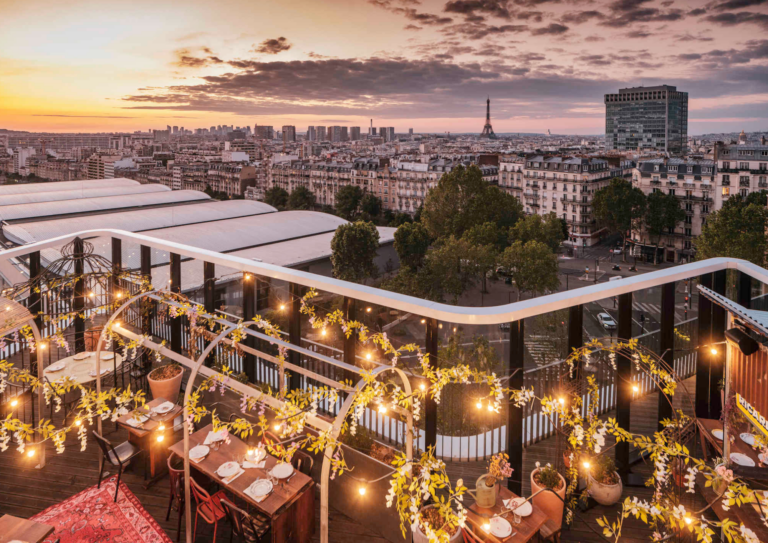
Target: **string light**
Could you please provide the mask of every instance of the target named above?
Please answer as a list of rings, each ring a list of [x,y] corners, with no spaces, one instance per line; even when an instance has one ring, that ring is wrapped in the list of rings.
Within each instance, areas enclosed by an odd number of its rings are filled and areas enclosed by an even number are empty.
[[[280,424],[275,424],[274,426],[274,430],[276,431],[280,431],[282,425]]]
[[[371,360],[371,353],[367,353],[366,355],[366,359],[369,360]]]
[[[476,407],[481,410],[483,405],[481,401],[478,401],[476,405]]]
[[[637,385],[633,385],[632,388],[633,392],[637,393],[639,391],[639,387]]]
[[[559,403],[562,405],[566,404],[565,403],[565,399],[564,397],[560,397],[559,399]]]
[[[120,292],[117,293],[117,297],[118,299],[122,298],[122,293]]]
[[[359,493],[362,497],[363,496],[366,494],[366,487],[362,485],[359,488]]]
[[[159,434],[157,437],[157,441],[160,442],[162,442],[164,440],[164,436],[163,434]]]
[[[245,274],[245,280],[250,280],[251,277],[250,274]]]
[[[419,386],[419,387],[423,392],[426,388],[426,385],[423,383],[422,382]]]
[[[82,422],[80,419],[76,419],[75,422],[75,426],[81,426]]]
[[[489,412],[494,410],[493,405],[489,402],[487,407]]]
[[[283,311],[285,310],[285,304],[281,304],[280,306],[280,310]]]
[[[490,523],[485,523],[483,526],[484,531],[489,532],[491,528],[491,527]]]
[[[373,310],[372,309],[371,307],[367,307],[366,310],[367,313],[369,313]]]
[[[96,295],[92,292],[90,292],[89,295],[89,297],[93,298]]]
[[[46,344],[45,343],[41,343],[40,345],[40,349],[43,350],[46,348]]]
[[[425,324],[426,322],[426,320],[425,319],[421,319],[421,324]]]
[[[686,524],[689,525],[692,523],[692,518],[689,516],[685,516],[684,519]]]
[[[717,355],[718,353],[717,349],[713,347],[712,349],[711,347],[711,354],[713,355]]]
[[[321,332],[322,337],[323,336],[326,336],[327,332],[326,329],[323,328]]]
[[[18,405],[18,401],[19,400],[15,399],[11,401],[11,405],[12,407],[16,407]]]
[[[32,458],[35,454],[35,449],[29,449],[27,453],[28,457]]]
[[[379,413],[381,413],[383,414],[387,412],[387,408],[386,405],[382,404],[380,404],[378,409]]]
[[[589,461],[585,461],[583,462],[583,466],[585,469],[589,469],[590,467],[590,463]]]

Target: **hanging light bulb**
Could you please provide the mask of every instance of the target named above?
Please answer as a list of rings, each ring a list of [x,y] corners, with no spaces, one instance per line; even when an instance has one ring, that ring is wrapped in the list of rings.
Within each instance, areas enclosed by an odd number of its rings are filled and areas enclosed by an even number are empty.
[[[18,401],[19,400],[15,399],[11,401],[11,405],[12,407],[16,407],[18,405]]]
[[[718,353],[717,349],[714,347],[712,347],[711,350],[711,354],[713,355],[717,355]]]
[[[585,460],[583,463],[583,467],[586,469],[589,469],[590,467],[590,462]]]
[[[367,307],[366,310],[367,313],[369,313],[373,310],[372,309],[371,307]]]
[[[118,299],[122,298],[122,293],[120,292],[118,292],[117,295],[116,295]]]
[[[362,485],[359,488],[359,493],[362,497],[363,496],[366,494],[366,487]]]
[[[322,337],[323,336],[326,336],[327,332],[325,328],[323,328],[321,332]]]
[[[426,385],[423,383],[422,382],[419,386],[419,387],[423,392],[426,388]]]
[[[637,393],[639,391],[639,387],[637,385],[633,385],[632,388],[633,392]]]
[[[378,409],[379,413],[381,413],[383,414],[387,412],[387,408],[385,404],[380,404]]]
[[[280,306],[280,310],[283,311],[285,310],[285,304],[281,304]]]
[[[489,532],[491,528],[491,527],[490,523],[485,523],[483,526],[484,531]]]
[[[81,426],[82,422],[80,419],[76,419],[75,422],[75,426]]]
[[[366,359],[369,360],[371,360],[371,353],[367,353],[366,355]]]
[[[481,401],[478,401],[476,405],[476,406],[478,409],[482,409],[483,405]]]
[[[162,442],[164,440],[164,436],[163,434],[159,434],[157,437],[157,441],[160,442]]]
[[[562,405],[566,404],[565,403],[565,399],[564,397],[560,397],[559,399],[559,403]]]
[[[32,449],[29,449],[27,453],[28,457],[33,457],[35,454],[35,449],[31,448]]]
[[[46,348],[46,344],[45,343],[41,343],[40,345],[40,349],[43,350]]]
[[[489,402],[487,407],[489,412],[494,410],[493,405]]]
[[[276,431],[280,431],[282,425],[280,424],[275,424],[274,426],[274,430]]]
[[[94,292],[90,292],[89,295],[89,297],[93,298],[95,296]]]

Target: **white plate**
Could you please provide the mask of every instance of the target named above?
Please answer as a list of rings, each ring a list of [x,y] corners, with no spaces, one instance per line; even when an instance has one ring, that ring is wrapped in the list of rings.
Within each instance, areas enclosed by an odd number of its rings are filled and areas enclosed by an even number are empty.
[[[100,355],[101,359],[104,360],[109,360],[113,359],[115,355],[114,354],[113,352],[102,352]]]
[[[263,479],[259,479],[252,483],[249,488],[249,492],[253,497],[258,498],[268,495],[273,489],[273,484],[269,480]]]
[[[94,353],[86,352],[81,352],[83,353],[79,353],[75,354],[73,358],[76,360],[84,360],[91,357]]]
[[[102,375],[110,371],[110,368],[102,368],[100,372],[101,374]],[[90,370],[89,372],[89,376],[94,377],[97,375],[95,370]]]
[[[731,453],[730,456],[731,461],[741,466],[750,467],[754,467],[756,462],[749,457],[741,453]]]
[[[49,372],[57,372],[62,370],[65,369],[66,365],[64,362],[58,362],[56,363],[51,365],[44,371]]]
[[[285,479],[291,476],[294,470],[293,466],[289,463],[279,463],[272,468],[271,472],[273,476],[279,479]]]
[[[760,453],[758,456],[759,460],[764,464],[768,464],[768,455],[765,453]]]
[[[201,459],[208,455],[210,451],[210,447],[203,445],[198,445],[189,450],[189,457],[193,459]]]
[[[716,438],[720,440],[723,440],[723,430],[719,429],[716,429],[712,430],[712,435]]]
[[[145,415],[141,415],[138,420],[132,417],[128,419],[127,424],[133,427],[137,427],[137,426],[142,424],[149,420],[149,417]]]
[[[167,413],[173,409],[175,405],[175,404],[172,403],[168,401],[166,401],[166,402],[155,407],[153,409],[154,412],[159,414],[163,414]]]
[[[220,477],[224,478],[228,477],[237,473],[240,468],[237,462],[230,461],[223,464],[218,468],[216,472]]]
[[[513,513],[517,514],[522,517],[528,517],[532,512],[532,507],[531,503],[523,498],[515,498],[507,501],[506,509],[514,510]],[[518,504],[522,504],[516,510],[515,507]]]
[[[750,433],[745,432],[740,434],[740,438],[746,443],[751,446],[755,446],[755,437],[754,435]]]
[[[511,535],[512,531],[512,527],[510,523],[503,518],[499,517],[493,517],[490,522],[491,528],[491,532],[495,537],[505,538]]]

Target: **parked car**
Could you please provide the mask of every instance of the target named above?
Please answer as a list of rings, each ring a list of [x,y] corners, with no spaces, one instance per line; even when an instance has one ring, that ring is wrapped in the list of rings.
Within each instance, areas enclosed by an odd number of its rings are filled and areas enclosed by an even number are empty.
[[[617,325],[614,319],[607,313],[598,313],[597,317],[601,325],[607,330],[611,330],[616,329]]]
[[[620,255],[623,252],[621,248],[616,248],[612,250],[612,253],[616,255]]]

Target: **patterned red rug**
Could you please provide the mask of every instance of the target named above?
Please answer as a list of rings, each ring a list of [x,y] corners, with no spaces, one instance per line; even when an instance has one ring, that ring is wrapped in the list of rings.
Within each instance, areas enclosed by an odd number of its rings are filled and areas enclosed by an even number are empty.
[[[51,543],[60,537],[60,543],[173,543],[125,484],[121,481],[117,502],[113,501],[115,491],[116,475],[102,482],[100,490],[95,485],[66,500],[47,509],[30,519],[55,526],[55,531],[44,543]]]

